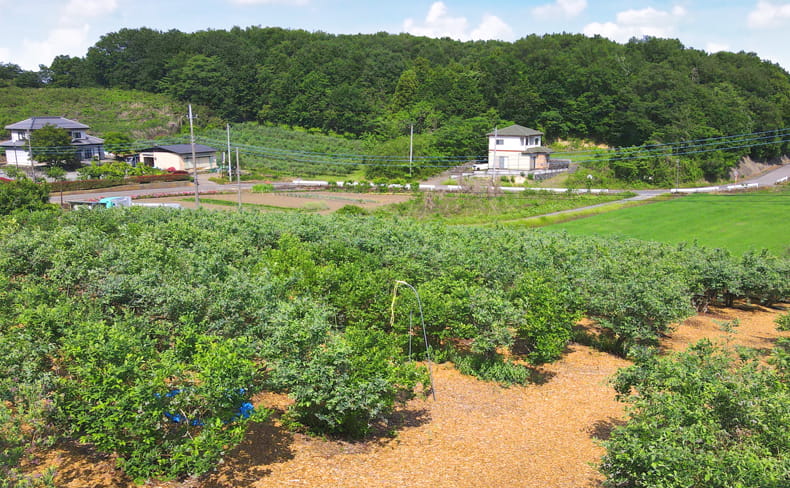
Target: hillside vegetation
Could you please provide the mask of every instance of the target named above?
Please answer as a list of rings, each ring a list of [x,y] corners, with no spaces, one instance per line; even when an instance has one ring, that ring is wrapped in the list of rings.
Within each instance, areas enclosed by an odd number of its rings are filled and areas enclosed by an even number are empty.
[[[620,150],[613,166],[604,161],[594,168],[602,175],[660,185],[674,173],[677,158],[682,158],[680,177],[685,181],[726,179],[729,170],[744,154],[761,161],[789,153],[790,75],[777,65],[762,61],[754,53],[713,53],[687,48],[675,39],[642,38],[619,44],[603,38],[571,34],[533,35],[511,42],[466,42],[418,37],[406,34],[336,35],[275,28],[249,27],[184,33],[177,30],[124,29],[104,35],[83,57],[58,56],[36,78],[12,65],[2,65],[0,83],[22,86],[118,88],[165,94],[183,102],[203,104],[228,121],[285,124],[366,138],[376,155],[408,154],[410,125],[414,127],[416,156],[428,158],[419,162],[417,175],[435,173],[451,163],[486,157],[486,133],[511,122],[545,131],[548,140],[580,138],[613,147],[628,148],[649,144],[651,148]],[[403,161],[390,161],[366,169],[366,177],[408,175]]]
[[[358,169],[363,160],[364,145],[360,139],[325,134],[318,130],[307,130],[296,127],[292,128],[251,122],[237,124],[233,124],[231,128],[232,147],[241,149],[243,167],[259,173],[284,174],[296,176],[332,175],[336,176],[347,175]],[[227,144],[227,134],[224,128],[208,128],[199,132],[199,141],[217,148],[225,148]]]
[[[186,104],[167,95],[131,90],[99,88],[21,88],[13,86],[8,86],[0,89],[0,127],[34,116],[61,116],[87,124],[91,127],[90,132],[99,136],[111,132],[120,132],[138,140],[172,135],[179,132],[184,124],[188,124]],[[200,126],[215,120],[210,110],[202,107],[194,107],[200,115]]]

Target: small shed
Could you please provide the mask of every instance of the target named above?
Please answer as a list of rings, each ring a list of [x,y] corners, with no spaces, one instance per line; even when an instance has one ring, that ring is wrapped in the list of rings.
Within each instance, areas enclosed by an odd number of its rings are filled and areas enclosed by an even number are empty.
[[[142,164],[164,170],[192,170],[194,167],[192,160],[192,144],[175,144],[173,145],[164,145],[151,147],[140,151],[138,155],[138,164]],[[216,157],[217,149],[212,147],[200,144],[194,144],[195,161],[198,170],[216,168]]]

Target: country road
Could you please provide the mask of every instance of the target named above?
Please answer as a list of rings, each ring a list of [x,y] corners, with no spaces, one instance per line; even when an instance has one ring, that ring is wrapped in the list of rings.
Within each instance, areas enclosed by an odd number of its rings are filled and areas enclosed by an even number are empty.
[[[63,197],[64,202],[74,201],[97,200],[104,197],[154,195],[164,195],[193,194],[195,189],[191,183],[186,183],[182,186],[167,188],[148,188],[132,190],[116,190],[108,189],[105,191],[71,192]],[[761,187],[772,186],[779,180],[783,178],[790,178],[790,164],[786,164],[775,169],[753,178],[741,181],[737,185],[757,184]],[[220,184],[209,181],[211,174],[199,174],[198,187],[200,194],[218,192],[237,192],[237,184]],[[625,201],[644,200],[665,193],[670,193],[671,189],[634,190],[637,195],[623,200]],[[440,190],[448,190],[454,187],[443,185],[431,185],[431,189]],[[60,203],[60,194],[53,193],[50,198],[51,203]],[[241,190],[249,190],[255,183],[241,182]],[[275,188],[287,186],[292,184],[275,182]],[[723,191],[730,185],[722,185],[717,187]],[[592,191],[601,191],[599,188]]]

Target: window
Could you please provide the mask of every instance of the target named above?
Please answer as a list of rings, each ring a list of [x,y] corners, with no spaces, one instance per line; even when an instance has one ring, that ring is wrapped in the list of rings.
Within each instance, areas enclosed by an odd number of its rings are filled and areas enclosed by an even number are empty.
[[[498,145],[504,145],[504,140],[502,139],[496,139],[495,144]]]

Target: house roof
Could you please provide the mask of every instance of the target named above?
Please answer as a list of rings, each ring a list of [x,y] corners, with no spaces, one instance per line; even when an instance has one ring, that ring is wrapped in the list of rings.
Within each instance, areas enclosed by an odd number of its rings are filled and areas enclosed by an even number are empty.
[[[71,143],[73,145],[99,145],[104,143],[104,139],[99,138],[91,135],[84,136],[86,137],[73,139]]]
[[[553,152],[555,152],[551,149],[546,147],[540,146],[536,146],[538,147],[532,147],[528,148],[523,151],[522,150],[522,154],[549,154]]]
[[[8,141],[4,141],[0,142],[0,147],[14,148],[15,147],[27,147],[27,141],[25,140],[6,140]]]
[[[534,136],[543,135],[543,133],[539,131],[529,128],[521,126],[516,124],[508,127],[496,130],[496,134],[493,132],[489,133],[488,136]]]
[[[190,155],[192,151],[192,144],[175,144],[173,145],[166,145],[156,146],[139,151],[140,152],[153,152],[160,151],[174,153],[180,155]],[[194,144],[195,152],[198,153],[217,152],[217,149],[212,147],[200,144]]]
[[[42,128],[46,125],[53,125],[59,128],[66,129],[88,129],[89,126],[66,118],[54,116],[43,116],[41,117],[32,117],[16,123],[5,126],[5,130],[37,130]]]

